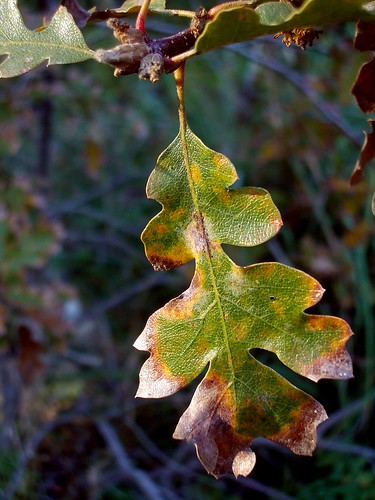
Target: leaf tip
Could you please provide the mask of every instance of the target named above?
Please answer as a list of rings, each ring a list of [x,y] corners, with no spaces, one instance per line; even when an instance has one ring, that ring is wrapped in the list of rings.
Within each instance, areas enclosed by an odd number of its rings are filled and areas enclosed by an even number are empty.
[[[139,376],[139,386],[137,391],[135,397],[148,398],[154,399],[168,396],[173,394],[186,385],[186,381],[184,377],[174,376],[164,370],[162,366],[155,357],[151,356],[143,365]]]
[[[232,467],[233,473],[237,480],[239,476],[247,477],[250,474],[254,467],[256,462],[256,456],[254,452],[250,450],[242,450],[234,457]]]
[[[279,232],[283,225],[283,222],[280,215],[276,217],[272,220],[272,224],[273,226],[275,231],[274,234],[276,234]]]
[[[346,342],[353,334],[351,328],[345,321],[338,318],[328,316],[326,317],[312,317],[309,324],[314,325],[316,321],[320,322],[323,318],[325,322],[324,328],[327,333],[331,331],[336,333],[336,337],[328,351],[323,353],[312,362],[305,366],[303,375],[316,382],[323,378],[328,379],[346,379],[353,378],[353,370],[351,357],[345,347]]]

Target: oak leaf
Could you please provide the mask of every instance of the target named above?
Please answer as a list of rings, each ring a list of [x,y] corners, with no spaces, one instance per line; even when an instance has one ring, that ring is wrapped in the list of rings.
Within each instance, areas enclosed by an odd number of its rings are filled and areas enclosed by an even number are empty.
[[[195,47],[198,52],[208,51],[221,46],[244,41],[261,36],[285,32],[299,28],[308,28],[345,22],[361,19],[370,21],[375,18],[375,3],[368,0],[322,0],[305,0],[300,8],[295,8],[288,2],[266,2],[255,8],[241,4],[237,6],[232,5],[226,9],[221,9],[216,12],[215,7],[209,12],[213,14],[213,20],[207,23],[206,28],[198,39]]]
[[[237,245],[258,245],[275,235],[281,226],[280,214],[266,191],[256,188],[229,188],[236,179],[235,169],[227,158],[209,149],[186,127],[181,127],[179,136],[160,157],[148,183],[147,194],[162,204],[163,209],[147,226],[142,236],[148,258],[157,270],[173,268],[195,259],[196,271],[189,289],[150,316],[143,332],[134,344],[136,348],[150,352],[150,356],[142,368],[137,396],[157,398],[173,394],[199,376],[208,365],[208,370],[176,428],[174,437],[195,444],[200,459],[208,471],[216,477],[233,472],[236,476],[249,474],[255,463],[255,456],[249,447],[254,438],[262,436],[287,446],[296,453],[310,455],[316,444],[316,426],[328,417],[322,406],[310,396],[293,386],[280,375],[254,358],[250,349],[259,348],[274,352],[283,363],[296,372],[314,381],[324,378],[348,378],[352,376],[351,362],[344,345],[351,334],[350,328],[343,320],[328,316],[308,315],[302,312],[320,300],[323,290],[317,281],[304,273],[278,263],[266,263],[239,268],[222,250],[221,243]]]
[[[27,72],[46,61],[49,65],[74,63],[83,61],[93,57],[93,52],[88,48],[80,31],[76,25],[72,16],[63,5],[59,8],[48,26],[35,31],[27,30],[17,5],[17,0],[1,0],[0,5],[0,55],[6,55],[5,60],[0,65],[0,78],[7,78],[16,76]]]

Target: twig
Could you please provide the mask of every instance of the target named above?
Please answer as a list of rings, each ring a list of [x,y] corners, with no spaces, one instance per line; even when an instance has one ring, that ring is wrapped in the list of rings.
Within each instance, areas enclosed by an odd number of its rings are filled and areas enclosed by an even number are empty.
[[[368,447],[360,445],[339,442],[334,440],[319,439],[318,446],[320,448],[330,450],[341,453],[356,455],[358,455],[368,460],[375,465],[375,449]]]
[[[194,475],[196,473],[189,469],[185,466],[180,464],[174,460],[170,459],[166,454],[161,451],[147,435],[142,428],[138,426],[135,422],[127,420],[126,424],[133,433],[138,440],[141,445],[143,446],[150,456],[152,456],[158,460],[166,465],[170,471],[178,472],[185,477]]]
[[[320,424],[318,428],[318,436],[320,437],[324,435],[329,429],[337,424],[337,423],[354,414],[361,411],[364,407],[375,399],[375,391],[373,390],[365,397],[354,401],[348,404],[343,408],[335,412],[329,416],[329,419]]]
[[[121,188],[129,183],[129,174],[123,174],[115,177],[98,187],[96,187],[90,191],[81,195],[81,196],[69,200],[49,209],[47,213],[48,216],[54,218],[58,218],[65,214],[73,211],[95,200],[111,193]]]
[[[105,420],[101,420],[96,422],[97,427],[104,439],[108,447],[115,459],[118,467],[123,474],[123,478],[131,482],[144,494],[146,499],[153,500],[162,500],[166,497],[161,492],[157,484],[143,471],[135,467],[130,460],[129,457],[121,443],[114,428]]]
[[[82,416],[78,416],[66,415],[67,416],[62,416],[52,421],[48,422],[39,429],[35,433],[26,444],[16,469],[4,492],[3,496],[4,500],[12,500],[21,484],[24,475],[29,462],[34,456],[39,446],[45,437],[56,427],[63,424],[70,423],[74,420],[86,420],[86,417]]]
[[[228,478],[239,483],[243,486],[263,494],[270,498],[277,500],[294,500],[294,498],[287,495],[274,488],[268,486],[254,479],[250,478],[243,478],[241,477],[237,479],[231,476]]]
[[[355,145],[360,146],[362,145],[362,138],[352,130],[350,126],[339,114],[332,106],[327,106],[310,84],[307,78],[287,67],[275,60],[272,60],[270,57],[264,58],[257,55],[248,50],[242,43],[240,46],[230,46],[227,49],[237,53],[248,59],[269,69],[276,73],[280,74],[307,96],[310,100],[329,122],[333,124],[351,140]]]
[[[167,277],[156,273],[153,273],[137,282],[132,286],[128,287],[123,290],[116,293],[110,297],[96,304],[89,309],[86,314],[89,316],[96,317],[100,316],[107,311],[116,307],[123,302],[146,290],[150,289],[154,286],[161,284],[162,282],[169,281]]]
[[[92,231],[79,233],[78,231],[69,231],[64,233],[64,242],[73,243],[71,244],[77,243],[81,246],[85,244],[94,246],[96,248],[100,248],[105,247],[113,249],[122,253],[125,253],[139,259],[141,258],[140,253],[136,248],[125,240],[122,239],[113,234],[107,235],[101,235]]]
[[[125,222],[114,218],[112,214],[89,207],[86,207],[74,210],[74,214],[82,215],[89,218],[107,225],[126,234],[127,236],[131,235],[132,236],[139,237],[139,230],[134,226],[132,226]]]

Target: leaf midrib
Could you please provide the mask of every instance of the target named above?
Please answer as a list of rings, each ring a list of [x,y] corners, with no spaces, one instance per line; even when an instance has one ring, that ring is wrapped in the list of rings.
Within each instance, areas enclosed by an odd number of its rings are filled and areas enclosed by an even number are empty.
[[[205,251],[209,265],[211,280],[215,296],[215,301],[218,307],[225,345],[228,356],[228,363],[231,373],[231,380],[235,380],[235,374],[232,351],[231,351],[228,332],[221,303],[221,299],[218,287],[210,250],[210,243],[207,235],[207,231],[204,230],[204,218],[202,212],[201,212],[190,165],[189,150],[187,136],[188,131],[192,134],[185,121],[181,126],[180,134],[182,146],[184,162],[192,200],[195,211],[198,216],[199,224],[198,228],[205,243],[206,249]],[[235,389],[234,391],[235,400],[237,399]]]
[[[64,49],[74,51],[88,55],[92,56],[93,52],[91,49],[80,47],[54,43],[56,42],[34,41],[14,41],[8,40],[4,46],[9,45],[14,45],[23,47],[27,45],[42,47],[56,47],[60,49]],[[45,59],[50,59],[52,56],[46,56]],[[7,55],[7,52],[2,53]]]

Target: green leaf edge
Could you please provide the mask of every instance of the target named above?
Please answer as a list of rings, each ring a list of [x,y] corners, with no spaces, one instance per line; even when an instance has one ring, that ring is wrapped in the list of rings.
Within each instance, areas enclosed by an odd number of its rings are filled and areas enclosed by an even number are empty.
[[[255,9],[248,7],[241,6],[224,9],[218,13],[212,21],[208,22],[203,32],[197,40],[195,46],[196,53],[204,52],[230,44],[242,42],[259,37],[299,28],[306,28],[359,20],[375,21],[375,2],[364,0],[353,2],[353,0],[332,0],[337,3],[330,5],[335,9],[335,13],[331,15],[331,19],[327,19],[327,0],[310,0],[298,9],[296,9],[290,5],[282,2],[269,2],[261,5]],[[266,22],[268,15],[271,19],[278,15],[282,17],[283,13],[286,17],[280,22]],[[224,28],[227,26],[237,26],[237,31],[232,31],[230,36],[225,37],[229,31]],[[251,31],[243,29],[246,19],[251,25]],[[340,7],[344,4],[348,5],[348,10],[343,10],[340,16]],[[219,37],[215,36],[216,32],[220,32]]]

